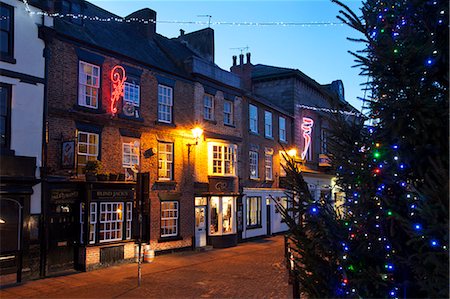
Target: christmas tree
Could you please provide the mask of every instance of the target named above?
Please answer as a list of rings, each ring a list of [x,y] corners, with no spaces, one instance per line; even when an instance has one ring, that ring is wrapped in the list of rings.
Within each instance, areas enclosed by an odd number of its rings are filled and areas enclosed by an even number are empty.
[[[296,267],[302,270],[300,281],[303,291],[311,297],[332,297],[407,298],[416,297],[449,298],[448,215],[448,186],[449,182],[448,153],[449,134],[448,117],[448,51],[448,1],[364,1],[360,17],[339,1],[332,0],[342,8],[338,18],[361,34],[363,38],[351,39],[364,44],[364,49],[354,55],[363,75],[369,78],[366,88],[369,93],[367,101],[368,121],[364,122],[336,119],[330,142],[339,185],[346,196],[344,214],[340,216],[329,209],[326,203],[318,203],[310,199],[303,187],[294,193],[292,209],[298,211],[301,221],[295,222],[292,212],[283,214],[290,219],[291,237],[297,248],[313,250],[314,254],[301,252],[295,256]],[[296,186],[301,186],[301,171],[292,163],[288,163],[291,181]],[[327,279],[330,287],[322,286],[319,277]],[[323,293],[314,293],[319,286]],[[303,242],[313,242],[313,247]]]

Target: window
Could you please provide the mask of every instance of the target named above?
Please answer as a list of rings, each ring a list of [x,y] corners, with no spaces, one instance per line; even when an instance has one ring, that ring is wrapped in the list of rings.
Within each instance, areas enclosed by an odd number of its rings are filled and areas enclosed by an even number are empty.
[[[158,121],[166,123],[172,123],[172,118],[173,96],[173,89],[170,87],[159,84],[158,87]]]
[[[279,140],[283,142],[286,142],[286,119],[283,117],[279,117]]]
[[[133,116],[137,118],[139,118],[140,97],[140,86],[134,81],[130,81],[132,82],[125,82],[124,85],[123,109],[123,113],[127,116]]]
[[[272,152],[270,152],[266,151],[265,156],[265,180],[272,180],[273,178],[273,149]]]
[[[250,175],[250,178],[253,179],[257,179],[258,177],[258,153],[254,151],[250,151],[249,154]]]
[[[178,235],[178,211],[179,207],[177,201],[165,201],[161,203],[161,237],[169,237]]]
[[[98,108],[98,98],[99,86],[100,70],[99,66],[94,65],[83,61],[79,61],[79,82],[78,101],[78,105],[87,107],[92,108]]]
[[[10,144],[10,135],[11,113],[11,85],[5,84],[0,83],[0,148],[9,148]]]
[[[237,149],[236,145],[223,144],[217,143],[208,143],[208,164],[209,174],[212,175],[232,176],[236,174],[236,153]]]
[[[126,205],[126,216],[127,214],[126,221],[126,239],[131,239],[132,220],[132,207],[133,203],[131,202],[127,202]]]
[[[231,125],[233,125],[234,120],[233,119],[233,102],[225,100],[224,103],[224,124]]]
[[[272,117],[272,113],[268,111],[265,111],[265,137],[273,138],[273,132]]]
[[[134,166],[139,166],[140,146],[140,142],[137,140],[133,141],[123,143],[123,167],[126,168],[130,168]]]
[[[210,198],[210,202],[209,235],[220,235],[231,234],[235,232],[234,219],[234,203],[235,199],[234,197],[226,196],[222,197],[214,196]]]
[[[209,120],[213,120],[214,118],[214,101],[213,96],[205,94],[204,97],[204,119]]]
[[[247,228],[260,227],[261,227],[261,201],[262,201],[261,197],[247,197]]]
[[[10,60],[13,59],[14,53],[13,49],[14,37],[14,8],[1,2],[0,7],[1,15],[0,24],[0,54],[1,60],[11,62]]]
[[[327,154],[327,133],[325,129],[322,129],[321,132],[321,154]]]
[[[173,143],[165,143],[162,142],[158,143],[158,180],[173,180]]]
[[[249,107],[249,128],[251,132],[258,133],[258,122],[257,107],[253,105],[250,104]]]
[[[105,203],[101,202],[100,205],[100,220],[99,241],[102,242],[122,240],[123,222],[123,202],[109,202]]]
[[[97,160],[99,152],[99,136],[98,134],[80,131],[78,131],[78,135],[77,166],[77,173],[84,173],[84,168],[86,165],[87,161]]]
[[[287,154],[283,151],[281,151],[279,152],[280,160],[280,177],[286,177],[286,174],[285,167],[287,167],[287,163],[286,158],[288,158]]]
[[[96,226],[97,220],[97,203],[95,202],[91,202],[90,205],[90,218],[89,237],[89,243],[91,244],[95,243]]]

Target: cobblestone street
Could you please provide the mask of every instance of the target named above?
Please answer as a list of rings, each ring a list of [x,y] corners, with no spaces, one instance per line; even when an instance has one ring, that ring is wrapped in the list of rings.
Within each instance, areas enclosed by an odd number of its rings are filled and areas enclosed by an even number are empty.
[[[150,298],[287,298],[289,293],[288,289],[287,274],[283,260],[284,256],[283,235],[244,243],[232,248],[218,249],[202,252],[184,252],[159,256],[150,264],[143,264],[142,273],[142,286],[137,289],[137,264],[127,264],[94,271],[28,282],[22,285],[0,290],[0,298]]]

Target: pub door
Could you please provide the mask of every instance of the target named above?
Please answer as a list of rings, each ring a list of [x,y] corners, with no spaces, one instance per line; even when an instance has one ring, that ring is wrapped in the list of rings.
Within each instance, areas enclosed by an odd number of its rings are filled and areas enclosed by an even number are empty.
[[[75,259],[76,255],[75,246],[77,230],[76,221],[77,217],[75,217],[76,213],[75,205],[72,203],[65,203],[61,204],[51,204],[51,210],[48,216],[48,225],[49,231],[47,261],[47,273],[51,274],[73,270],[76,264]]]

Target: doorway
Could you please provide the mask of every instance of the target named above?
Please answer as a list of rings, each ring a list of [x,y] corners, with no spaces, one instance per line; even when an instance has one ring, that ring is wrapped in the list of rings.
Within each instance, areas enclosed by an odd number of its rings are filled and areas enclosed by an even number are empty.
[[[266,221],[267,235],[270,236],[271,234],[271,210],[272,212],[271,205],[271,200],[268,196],[266,199]]]
[[[206,237],[206,206],[196,206],[195,209],[195,247],[202,247],[206,246],[207,242]]]

